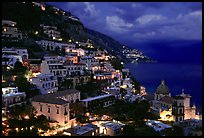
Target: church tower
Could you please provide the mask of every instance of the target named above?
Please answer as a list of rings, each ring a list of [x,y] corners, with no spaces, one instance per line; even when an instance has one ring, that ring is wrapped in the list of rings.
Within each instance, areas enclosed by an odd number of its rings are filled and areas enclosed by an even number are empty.
[[[184,120],[184,98],[181,96],[175,96],[173,100],[172,111],[172,115],[174,116],[174,120],[175,122],[179,122]]]

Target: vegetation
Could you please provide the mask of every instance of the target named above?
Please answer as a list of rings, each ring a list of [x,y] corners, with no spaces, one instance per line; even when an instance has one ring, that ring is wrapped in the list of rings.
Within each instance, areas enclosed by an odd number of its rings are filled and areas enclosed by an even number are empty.
[[[117,100],[114,105],[105,108],[101,108],[94,111],[93,113],[101,116],[105,114],[110,116],[114,119],[118,120],[119,121],[127,121],[132,123],[129,123],[135,126],[133,127],[141,127],[145,126],[145,124],[144,120],[147,119],[158,119],[159,117],[154,115],[150,112],[149,111],[150,106],[148,102],[149,101],[144,100],[140,102],[128,103],[127,101],[127,103],[123,101]]]
[[[59,90],[63,90],[72,88],[73,87],[73,83],[72,80],[68,79],[63,80],[65,81],[59,81]]]
[[[88,117],[83,114],[79,115],[77,115],[76,118],[76,122],[81,123],[85,123],[89,122],[89,117]]]
[[[14,66],[14,70],[13,71],[14,75],[20,75],[18,76],[22,75],[26,74],[26,73],[28,70],[28,68],[24,66],[23,65],[20,61],[17,61]]]
[[[70,106],[70,118],[73,118],[79,115],[84,114],[85,109],[80,102],[75,102],[77,103],[71,103]]]
[[[9,130],[10,129],[11,129],[8,134],[10,136],[38,136],[38,129],[43,129],[41,130],[48,131],[46,130],[50,129],[49,122],[45,116],[44,115],[36,116],[36,112],[34,108],[30,105],[23,105],[21,106],[16,106],[11,108],[10,111],[10,119],[8,119]],[[18,128],[18,130],[15,129]],[[27,119],[26,117],[27,115]]]
[[[111,63],[110,61],[111,65],[115,68],[113,69],[120,70],[124,69],[124,66],[122,65],[120,60],[118,59],[113,59],[112,61],[111,59]]]
[[[136,128],[132,125],[126,125],[124,128],[124,130],[122,136],[162,136],[152,128],[147,126],[139,127],[141,128]]]
[[[83,99],[88,97],[97,96],[95,95],[99,92],[97,91],[100,91],[102,84],[106,82],[104,81],[90,81],[88,82],[86,83],[88,84],[84,84],[76,86],[76,89],[80,91],[81,93],[81,99]]]
[[[136,92],[139,93],[140,91],[140,86],[141,86],[140,82],[133,77],[129,77],[132,79]]]
[[[27,79],[24,75],[20,75],[16,77],[14,82],[15,86],[17,86],[19,90],[19,91],[27,93],[26,94],[26,98],[30,98],[38,94],[39,94],[39,90],[38,89],[33,86],[35,85],[30,84],[30,81],[29,83]]]
[[[168,129],[165,129],[161,131],[161,134],[167,136],[184,136],[183,129],[181,127],[173,125],[173,127]]]

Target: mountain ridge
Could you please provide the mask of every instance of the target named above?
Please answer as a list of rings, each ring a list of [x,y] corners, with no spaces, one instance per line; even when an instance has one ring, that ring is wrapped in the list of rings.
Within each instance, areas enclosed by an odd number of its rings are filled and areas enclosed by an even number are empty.
[[[56,26],[58,30],[59,32],[60,30],[63,41],[66,42],[70,39],[74,41],[78,41],[85,42],[90,38],[95,45],[95,46],[99,48],[105,49],[112,55],[117,57],[121,60],[125,61],[129,61],[123,53],[123,45],[119,42],[111,37],[97,31],[85,27],[78,17],[74,16],[71,12],[63,10],[59,8],[44,2],[5,2],[4,4],[3,2],[3,7],[2,11],[3,19],[11,20],[17,22],[17,26],[27,38],[33,35],[33,33],[40,29],[40,24],[55,26]],[[126,46],[124,47],[127,49],[132,50],[133,48]],[[41,8],[45,5],[45,9]],[[39,38],[37,39],[43,39],[41,38],[43,37]],[[33,13],[31,14],[28,13]]]

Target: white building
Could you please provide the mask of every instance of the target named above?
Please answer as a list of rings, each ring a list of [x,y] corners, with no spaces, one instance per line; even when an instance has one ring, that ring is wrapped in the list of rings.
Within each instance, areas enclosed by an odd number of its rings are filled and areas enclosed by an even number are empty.
[[[71,54],[72,52],[77,53],[77,56],[84,56],[85,54],[85,50],[81,48],[74,48],[66,47],[65,51],[67,54],[68,56],[70,52]]]
[[[121,136],[123,131],[123,127],[126,125],[120,122],[109,122],[111,121],[100,124],[105,128],[103,128],[103,132],[102,133],[109,136]]]
[[[41,74],[37,75],[38,76],[32,78],[30,83],[31,83],[37,86],[38,89],[40,90],[41,94],[45,94],[57,92],[58,90],[58,81],[56,77],[52,74]]]
[[[66,76],[70,76],[83,75],[84,73],[84,71],[86,67],[86,65],[82,63],[72,63],[72,61],[66,60],[67,59],[59,56],[45,56],[43,62],[42,60],[41,67],[42,73],[46,74],[53,73],[55,76],[65,78]]]
[[[43,61],[42,59],[41,67],[41,70],[43,74],[47,74],[52,73],[55,75],[53,76],[62,77],[66,77],[67,73],[67,69],[63,66],[63,64],[65,60],[59,56],[45,56]]]
[[[22,57],[18,55],[2,55],[2,65],[14,66],[17,61],[22,62],[23,62],[22,59]]]
[[[7,107],[11,107],[16,105],[20,105],[25,102],[26,94],[25,92],[20,92],[18,91],[18,87],[4,87],[6,88],[2,88],[2,109],[4,114],[6,115],[6,113]]]
[[[37,115],[42,115],[42,114],[48,118],[48,120],[56,121],[60,124],[58,125],[63,125],[68,123],[70,119],[70,103],[72,103],[76,102],[80,100],[80,92],[76,90],[72,89],[68,89],[68,90],[58,92],[49,94],[41,95],[36,96],[32,98],[32,105],[37,111]]]
[[[44,28],[43,29],[44,34],[47,34],[49,38],[52,38],[54,40],[61,40],[61,34],[58,30],[57,32],[57,27],[53,26],[50,26],[41,24],[40,27]]]
[[[88,70],[92,70],[92,67],[99,65],[99,60],[94,58],[95,57],[87,56],[83,56],[80,58],[80,62],[86,64]]]
[[[56,41],[42,40],[38,41],[36,41],[37,44],[41,46],[45,49],[47,50],[54,51],[57,49],[61,50],[63,48],[69,47],[69,44],[65,43],[61,43]]]
[[[107,90],[108,93],[114,95],[116,99],[122,99],[122,97],[120,91],[120,87],[108,87]]]
[[[86,70],[86,64],[80,63],[74,63],[67,61],[62,65],[66,68],[67,72],[67,74],[65,75],[71,76],[75,76],[84,75],[84,71]]]
[[[128,88],[132,89],[133,87],[132,82],[130,78],[125,78],[123,81],[121,88],[125,88],[124,89]]]
[[[23,49],[7,48],[2,48],[2,65],[14,66],[17,61],[22,62],[22,64],[24,60],[28,59],[28,53],[27,49]]]
[[[2,20],[2,38],[12,38],[17,41],[20,39],[22,39],[22,34],[18,29],[16,26],[17,23],[13,21],[7,20]]]
[[[12,48],[2,48],[2,55],[18,55],[22,57],[22,59],[28,59],[28,53],[27,49]]]

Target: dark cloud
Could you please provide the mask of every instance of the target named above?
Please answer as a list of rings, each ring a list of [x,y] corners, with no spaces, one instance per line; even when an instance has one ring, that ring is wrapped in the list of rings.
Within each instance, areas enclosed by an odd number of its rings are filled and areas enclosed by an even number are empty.
[[[202,40],[202,3],[198,2],[91,2],[87,3],[81,2],[52,2],[51,4],[68,11],[79,17],[83,24],[87,27],[105,34],[109,35],[119,41],[125,43],[143,41],[156,40],[160,39],[167,40],[179,39],[184,40]]]

